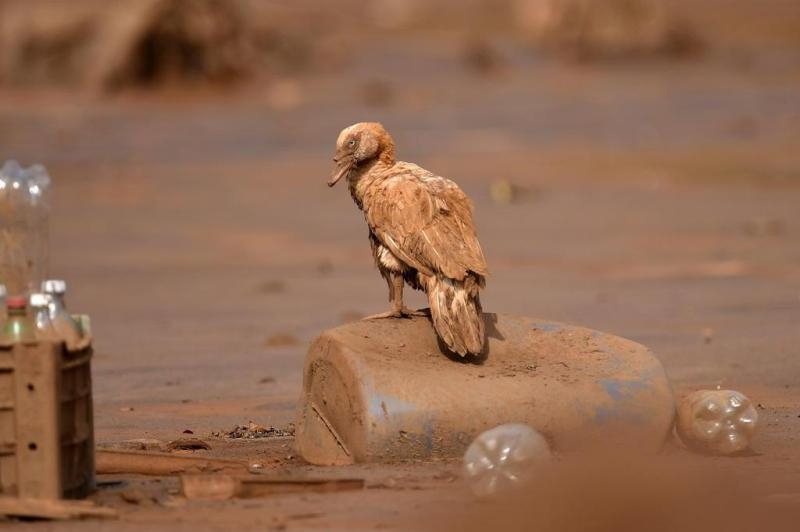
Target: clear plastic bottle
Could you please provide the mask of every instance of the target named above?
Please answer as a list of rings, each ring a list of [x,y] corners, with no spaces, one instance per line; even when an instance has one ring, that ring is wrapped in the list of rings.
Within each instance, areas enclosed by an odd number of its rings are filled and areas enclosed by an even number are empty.
[[[22,169],[16,161],[7,161],[0,170],[0,282],[5,283],[8,293],[12,296],[23,296],[35,291],[47,273],[49,257],[49,192],[51,181],[43,166],[35,165],[27,169]]]
[[[755,407],[749,398],[737,390],[701,390],[691,393],[681,401],[678,407],[676,429],[682,441],[691,448],[704,453],[727,455],[738,453],[749,448],[757,432],[759,415]]]
[[[66,343],[68,347],[72,347],[77,346],[82,337],[82,332],[80,327],[66,309],[64,300],[66,292],[66,283],[64,280],[52,279],[42,282],[42,292],[50,296],[49,315],[52,324],[60,339]]]
[[[36,341],[35,331],[34,333],[35,326],[28,312],[27,305],[27,298],[18,296],[10,296],[6,298],[7,319],[0,335],[0,345],[11,345],[22,342],[27,343]]]
[[[482,433],[471,443],[464,456],[464,473],[474,493],[480,497],[487,497],[505,493],[526,483],[532,478],[536,464],[549,461],[552,456],[547,442],[543,436],[530,426],[522,424],[504,424]]]
[[[2,330],[2,327],[6,320],[7,319],[6,302],[7,293],[5,285],[0,284],[0,330]]]
[[[30,295],[29,301],[34,325],[34,335],[37,341],[60,341],[59,336],[52,323],[50,317],[50,306],[52,298],[48,294],[36,293]]]

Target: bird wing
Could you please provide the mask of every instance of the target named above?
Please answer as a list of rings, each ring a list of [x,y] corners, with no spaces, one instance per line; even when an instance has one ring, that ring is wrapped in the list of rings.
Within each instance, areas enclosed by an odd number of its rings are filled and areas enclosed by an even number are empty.
[[[452,279],[463,280],[469,271],[484,276],[488,274],[486,262],[474,228],[471,201],[454,182],[427,172],[416,166],[409,165],[403,171],[384,180],[377,188],[365,207],[367,221],[375,234],[392,253],[411,267],[427,275],[439,272]]]

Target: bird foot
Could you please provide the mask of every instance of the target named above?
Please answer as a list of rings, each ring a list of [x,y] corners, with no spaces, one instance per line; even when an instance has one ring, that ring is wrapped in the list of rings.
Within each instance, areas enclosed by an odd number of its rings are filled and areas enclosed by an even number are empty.
[[[410,318],[413,316],[421,316],[425,314],[421,313],[423,312],[412,310],[404,306],[399,309],[395,309],[382,313],[371,315],[363,318],[364,321],[369,320],[379,319],[396,318]]]

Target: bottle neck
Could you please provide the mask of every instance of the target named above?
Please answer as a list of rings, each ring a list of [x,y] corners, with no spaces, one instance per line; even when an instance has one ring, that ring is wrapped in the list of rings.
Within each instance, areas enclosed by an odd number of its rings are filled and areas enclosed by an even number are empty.
[[[56,310],[62,310],[65,308],[64,299],[64,294],[48,293],[51,297],[50,303],[50,307]]]
[[[9,318],[16,317],[25,317],[27,314],[26,308],[23,308],[14,307],[10,308],[7,308],[7,313],[9,317]]]

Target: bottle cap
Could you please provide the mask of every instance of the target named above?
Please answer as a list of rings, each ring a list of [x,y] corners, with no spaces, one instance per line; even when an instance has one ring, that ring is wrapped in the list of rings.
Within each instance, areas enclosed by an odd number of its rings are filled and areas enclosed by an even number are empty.
[[[64,280],[56,279],[50,279],[43,282],[41,287],[43,293],[47,294],[64,295],[66,292],[66,283]]]
[[[40,308],[49,306],[52,298],[49,294],[37,293],[32,293],[29,300],[31,308]]]
[[[9,296],[6,300],[6,307],[10,309],[25,309],[27,305],[27,298],[23,296]]]

